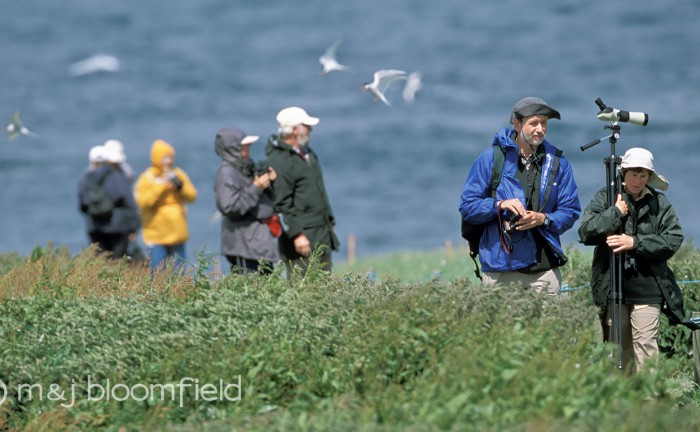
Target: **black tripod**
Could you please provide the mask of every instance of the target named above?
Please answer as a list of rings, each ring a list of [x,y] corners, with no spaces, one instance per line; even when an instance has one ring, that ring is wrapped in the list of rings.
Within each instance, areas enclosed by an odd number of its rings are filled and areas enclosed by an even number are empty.
[[[612,304],[611,313],[612,317],[611,336],[611,342],[617,343],[618,347],[618,368],[622,370],[622,282],[623,254],[616,254],[610,251],[610,285],[612,293]],[[582,152],[598,144],[607,138],[610,143],[610,156],[605,158],[608,206],[614,206],[617,198],[622,191],[622,180],[619,175],[618,167],[622,159],[616,153],[615,146],[620,136],[620,126],[615,120],[613,123],[604,127],[604,129],[609,129],[613,132],[608,136],[593,141],[580,147]],[[607,108],[599,97],[595,102],[603,112]],[[620,226],[620,233],[624,232],[624,226]],[[608,341],[608,334],[603,337]]]

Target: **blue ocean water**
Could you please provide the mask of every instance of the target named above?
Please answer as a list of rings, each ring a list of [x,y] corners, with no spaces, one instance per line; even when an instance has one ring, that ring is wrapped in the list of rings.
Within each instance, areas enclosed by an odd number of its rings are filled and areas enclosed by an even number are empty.
[[[564,0],[537,3],[514,0],[488,2],[396,0],[306,1],[159,0],[110,2],[25,0],[4,3],[0,23],[1,82],[0,119],[9,119],[19,108],[25,124],[37,137],[0,138],[1,217],[0,251],[27,253],[36,245],[63,244],[76,253],[87,244],[83,221],[77,210],[76,185],[86,167],[89,148],[112,137],[124,141],[129,161],[137,173],[148,167],[152,140],[163,138],[177,149],[177,162],[190,176],[199,190],[199,199],[189,207],[190,250],[219,251],[219,226],[210,222],[214,211],[213,180],[219,161],[214,152],[214,135],[220,127],[238,127],[265,138],[276,130],[275,115],[283,107],[297,104],[322,120],[310,140],[321,159],[340,238],[356,234],[358,256],[443,246],[446,238],[459,245],[459,196],[472,160],[507,122],[514,102],[525,96],[540,96],[562,112],[562,122],[553,121],[547,138],[571,159],[583,206],[605,182],[603,158],[611,152],[607,141],[583,153],[578,147],[609,133],[597,118],[596,98],[623,110],[648,112],[650,120],[646,127],[623,124],[617,154],[639,145],[654,152],[657,170],[670,180],[669,197],[679,215],[687,238],[700,239],[698,192],[700,156],[695,132],[700,118],[700,3],[694,0],[587,2]],[[410,106],[401,100],[401,85],[389,88],[390,109],[359,90],[376,69],[420,70],[425,85]],[[121,70],[74,77],[68,73],[71,64],[99,53],[119,58]],[[337,38],[344,39],[337,56],[350,69],[321,77],[318,57]],[[577,225],[562,238],[566,244],[577,243]],[[254,144],[253,158],[262,159],[264,143]]]

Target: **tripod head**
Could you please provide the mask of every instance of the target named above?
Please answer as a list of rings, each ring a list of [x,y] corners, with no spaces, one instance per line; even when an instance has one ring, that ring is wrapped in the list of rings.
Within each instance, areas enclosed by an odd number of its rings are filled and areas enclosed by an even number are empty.
[[[596,117],[600,120],[613,122],[609,125],[607,125],[603,128],[612,130],[612,134],[602,138],[593,141],[580,147],[582,152],[598,144],[603,140],[608,139],[614,147],[615,142],[619,139],[621,127],[617,122],[628,122],[632,124],[643,126],[647,125],[648,121],[648,114],[640,112],[629,112],[616,109],[605,105],[601,98],[598,98],[594,101],[600,110]]]
[[[601,110],[597,113],[597,118],[602,121],[623,122],[629,122],[629,123],[641,126],[646,126],[648,122],[648,114],[641,112],[632,112],[624,111],[606,106],[603,102],[601,98],[597,98],[595,102]]]

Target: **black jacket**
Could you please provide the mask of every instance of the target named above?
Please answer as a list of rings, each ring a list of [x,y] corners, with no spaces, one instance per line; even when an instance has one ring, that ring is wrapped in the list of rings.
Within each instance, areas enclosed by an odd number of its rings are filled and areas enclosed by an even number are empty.
[[[634,255],[637,260],[642,260],[649,266],[664,299],[662,310],[668,317],[671,324],[683,324],[694,330],[700,327],[685,318],[682,294],[673,274],[667,263],[683,243],[682,230],[674,210],[665,195],[649,188],[650,193],[628,207],[635,213],[624,218],[616,206],[607,206],[607,189],[603,188],[596,193],[591,202],[585,210],[579,230],[579,236],[582,243],[595,246],[592,268],[591,288],[594,302],[603,311],[611,299],[610,278],[610,249],[606,243],[606,238],[616,232],[624,224],[624,232],[635,237],[634,250],[627,253]],[[623,191],[623,198],[629,203],[631,198]]]
[[[87,210],[83,204],[83,196],[86,192],[91,179],[106,175],[103,182],[103,188],[114,203],[115,207],[110,218],[105,220],[96,220],[86,214],[87,229],[89,233],[118,234],[126,234],[135,233],[140,228],[140,220],[139,209],[134,199],[131,185],[127,178],[120,168],[105,165],[93,170],[87,171],[79,182],[78,187],[79,202],[81,212],[85,214]]]
[[[299,257],[289,244],[299,233],[304,233],[309,240],[313,249],[320,245],[324,245],[333,250],[337,250],[340,243],[334,231],[335,219],[329,201],[325,187],[321,168],[318,158],[310,147],[305,147],[306,158],[295,151],[293,147],[280,140],[275,134],[269,138],[265,151],[269,165],[278,173],[274,184],[273,199],[275,213],[280,214],[280,221],[284,231],[279,240],[281,252],[289,259],[295,259]]]

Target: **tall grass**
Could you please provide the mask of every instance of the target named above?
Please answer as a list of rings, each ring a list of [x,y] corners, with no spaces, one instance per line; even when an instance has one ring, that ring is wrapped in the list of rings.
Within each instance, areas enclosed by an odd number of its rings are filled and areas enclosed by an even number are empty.
[[[75,257],[49,247],[14,263],[0,278],[0,377],[10,390],[6,402],[0,406],[1,427],[30,430],[178,430],[183,431],[266,430],[358,430],[362,431],[427,430],[697,430],[700,425],[698,392],[692,380],[689,353],[689,335],[679,328],[662,328],[663,337],[677,334],[655,374],[622,375],[613,368],[608,347],[602,345],[596,311],[587,290],[575,291],[555,301],[521,290],[499,289],[485,290],[465,277],[415,280],[384,277],[374,282],[363,272],[343,272],[330,276],[313,269],[307,277],[288,280],[278,272],[269,277],[231,275],[213,280],[201,271],[177,278],[167,271],[152,278],[148,270],[125,262],[110,262],[87,251]],[[240,375],[241,399],[236,401],[207,401],[188,391],[182,403],[165,398],[141,401],[88,400],[87,381],[127,385],[177,383],[184,377],[196,378],[201,384],[235,383]],[[12,390],[21,384],[76,386],[76,404],[68,409],[55,400],[27,400]],[[674,263],[677,274],[697,275],[700,258],[693,249]],[[587,283],[585,256],[572,253],[569,280]],[[693,289],[686,291],[686,297],[697,304]],[[415,258],[427,262],[434,253]]]

